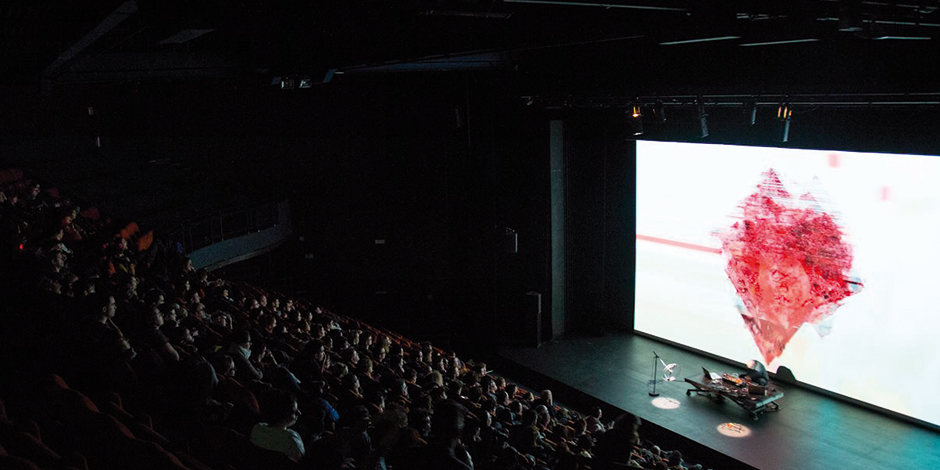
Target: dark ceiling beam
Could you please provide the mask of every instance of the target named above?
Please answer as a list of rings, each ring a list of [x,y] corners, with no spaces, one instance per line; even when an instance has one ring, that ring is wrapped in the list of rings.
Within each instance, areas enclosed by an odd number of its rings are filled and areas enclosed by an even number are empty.
[[[44,95],[50,95],[54,79],[66,65],[99,39],[138,11],[138,6],[136,0],[128,0],[118,7],[100,23],[54,60],[42,73],[42,91]]]
[[[362,65],[339,68],[336,73],[343,74],[366,73],[397,72],[459,71],[484,70],[494,70],[510,64],[509,54],[502,52],[481,52],[476,53],[442,56],[437,56],[375,64]]]
[[[644,4],[635,2],[625,3],[609,3],[591,2],[569,1],[545,0],[503,0],[504,3],[534,4],[566,6],[600,7],[606,9],[610,9],[614,8],[639,10],[658,11],[685,12],[689,11],[688,8],[681,6],[676,1],[671,5],[663,5],[667,2],[652,2]]]
[[[193,51],[195,52],[161,52],[100,54],[85,56],[73,61],[67,70],[63,71],[56,79],[56,84],[118,82],[150,80],[201,78],[221,78],[235,76],[237,68],[234,64],[214,53]]]

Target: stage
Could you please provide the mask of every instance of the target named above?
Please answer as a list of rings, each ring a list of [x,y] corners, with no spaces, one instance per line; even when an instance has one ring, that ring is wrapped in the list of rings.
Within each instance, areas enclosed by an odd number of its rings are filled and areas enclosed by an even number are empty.
[[[713,372],[743,372],[723,362],[637,335],[626,333],[612,333],[605,336],[582,336],[560,339],[538,347],[506,347],[499,352],[501,359],[511,361],[505,366],[519,373],[523,367],[546,378],[546,383],[560,383],[573,388],[566,398],[564,390],[555,390],[555,400],[562,404],[573,403],[578,392],[592,396],[613,407],[629,411],[667,431],[697,442],[709,449],[742,463],[738,468],[752,467],[764,470],[855,468],[910,469],[921,468],[940,468],[940,433],[793,385],[779,384],[786,396],[779,400],[780,411],[762,413],[757,421],[753,420],[747,411],[727,400],[720,403],[706,396],[687,396],[686,391],[692,387],[682,379],[702,377],[702,366]],[[653,350],[668,363],[677,363],[683,368],[676,381],[658,384],[659,404],[678,407],[671,409],[657,408],[647,390],[652,370]],[[512,378],[512,370],[505,373]]]

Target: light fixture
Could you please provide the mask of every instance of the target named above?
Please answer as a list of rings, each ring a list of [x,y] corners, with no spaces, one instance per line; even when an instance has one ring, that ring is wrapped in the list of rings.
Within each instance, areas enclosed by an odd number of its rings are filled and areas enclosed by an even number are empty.
[[[627,114],[628,112],[628,124],[630,128],[629,131],[634,136],[638,136],[644,134],[642,119],[642,110],[641,105],[635,102],[629,104]]]
[[[778,107],[777,116],[777,120],[783,121],[783,129],[782,142],[787,143],[789,139],[789,135],[792,113],[789,102],[789,98],[785,97]]]
[[[644,133],[642,120],[642,116],[641,109],[639,105],[632,105],[628,117],[628,122],[630,129],[630,133],[634,136],[638,136]]]
[[[777,119],[783,121],[789,119],[792,114],[792,110],[790,108],[789,101],[789,97],[785,97],[780,103],[778,107],[777,114]]]
[[[707,138],[709,135],[707,120],[707,115],[705,111],[705,107],[703,98],[700,95],[696,101],[696,106],[697,118],[699,122],[700,128],[700,138]]]

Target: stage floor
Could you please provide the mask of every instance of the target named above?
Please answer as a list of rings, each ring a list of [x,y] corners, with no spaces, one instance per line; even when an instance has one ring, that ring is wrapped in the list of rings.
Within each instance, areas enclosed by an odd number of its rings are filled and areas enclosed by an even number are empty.
[[[501,357],[623,410],[630,411],[641,418],[753,467],[766,470],[857,468],[910,469],[940,468],[940,433],[792,385],[781,384],[786,396],[779,401],[781,411],[765,413],[755,422],[745,410],[728,400],[718,403],[705,396],[685,395],[690,386],[682,378],[701,377],[703,366],[714,372],[741,372],[722,362],[641,336],[628,333],[616,333],[601,337],[570,337],[543,344],[540,348],[510,347],[500,350]],[[678,363],[683,368],[677,381],[658,384],[659,395],[678,407],[674,409],[657,409],[648,393],[648,383],[652,370],[653,350],[666,361]],[[750,432],[744,437],[729,437],[718,431],[726,423],[740,424]],[[565,404],[565,397],[556,392],[555,400]]]

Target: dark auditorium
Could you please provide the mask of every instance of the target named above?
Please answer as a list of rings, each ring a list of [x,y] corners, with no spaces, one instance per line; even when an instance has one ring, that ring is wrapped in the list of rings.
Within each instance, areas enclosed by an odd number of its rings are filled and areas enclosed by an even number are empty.
[[[544,0],[281,1],[8,0],[0,15],[0,470],[798,470],[940,468],[940,309],[940,184],[940,24],[940,1]]]

